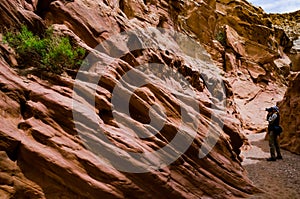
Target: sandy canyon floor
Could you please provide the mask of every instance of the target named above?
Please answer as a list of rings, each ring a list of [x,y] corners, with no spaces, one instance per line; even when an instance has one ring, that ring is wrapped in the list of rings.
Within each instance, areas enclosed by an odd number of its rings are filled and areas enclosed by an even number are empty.
[[[270,162],[266,161],[266,158],[270,157],[268,141],[265,138],[266,133],[261,133],[257,134],[252,134],[246,135],[251,143],[251,148],[246,151],[241,152],[244,159],[243,164],[247,171],[250,178],[257,187],[261,189],[264,193],[256,195],[250,198],[257,199],[300,199],[300,156],[281,149],[283,160],[278,160],[274,162]]]

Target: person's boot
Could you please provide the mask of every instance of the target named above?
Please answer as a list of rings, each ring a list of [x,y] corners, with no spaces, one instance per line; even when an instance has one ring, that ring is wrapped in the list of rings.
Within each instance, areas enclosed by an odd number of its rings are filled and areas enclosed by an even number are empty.
[[[281,160],[283,159],[281,155],[280,155],[276,157],[276,159]]]
[[[268,158],[267,157],[267,161],[276,161],[276,158],[272,157]]]

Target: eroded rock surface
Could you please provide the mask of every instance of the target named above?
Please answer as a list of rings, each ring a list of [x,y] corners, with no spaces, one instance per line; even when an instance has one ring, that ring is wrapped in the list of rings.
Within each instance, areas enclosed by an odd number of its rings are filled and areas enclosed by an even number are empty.
[[[281,138],[280,143],[282,147],[293,152],[297,154],[300,154],[300,142],[299,117],[299,92],[300,88],[299,86],[300,76],[299,72],[295,73],[290,76],[290,81],[289,88],[288,88],[282,101],[280,102],[279,103],[279,107],[281,111],[281,124],[284,130],[281,136]]]
[[[291,60],[292,61],[291,68],[292,71],[300,71],[300,21],[299,19],[300,15],[300,11],[294,11],[296,12],[281,14],[270,14],[270,17],[274,26],[282,29],[286,32],[290,39],[293,43],[294,44],[291,50],[287,51],[287,53]]]
[[[286,82],[285,78],[289,75],[291,61],[284,52],[291,48],[291,42],[285,32],[275,28],[265,12],[261,8],[257,8],[244,1],[217,0],[217,10],[218,16],[216,32],[216,40],[220,42],[223,46],[218,48],[218,53],[212,53],[218,55],[218,59],[226,72],[225,76],[233,96],[228,100],[231,105],[229,111],[238,118],[240,118],[241,124],[245,130],[249,130],[253,132],[262,132],[267,125],[265,122],[265,108],[276,104],[276,102],[282,99],[286,88]]]
[[[218,198],[246,197],[259,191],[248,178],[239,158],[240,147],[247,142],[241,131],[245,129],[259,131],[265,118],[264,108],[276,102],[282,97],[285,90],[284,79],[289,73],[289,60],[285,55],[284,50],[290,48],[290,43],[284,32],[277,33],[262,10],[253,7],[245,1],[214,0],[196,1],[147,1],[133,0],[111,1],[93,0],[19,1],[14,0],[7,2],[1,1],[0,6],[3,16],[0,27],[20,26],[23,22],[36,32],[43,32],[45,26],[52,26],[57,34],[63,34],[71,37],[90,52],[88,71],[69,71],[61,76],[53,75],[44,72],[36,73],[29,69],[19,70],[15,61],[13,52],[1,43],[0,76],[0,119],[0,150],[8,154],[1,153],[1,164],[11,164],[16,171],[16,178],[11,170],[2,170],[1,179],[5,179],[1,185],[1,194],[8,198],[28,196],[32,198],[197,198],[205,197]],[[179,143],[169,148],[169,153],[142,157],[138,162],[135,154],[151,153],[166,146],[175,139],[178,133],[183,143],[187,142],[190,147],[181,149],[185,144]],[[126,114],[126,106],[117,107],[113,100],[116,85],[120,85],[121,98],[132,92],[128,106],[131,115]],[[149,72],[138,73],[124,82],[121,77],[147,63],[159,64],[158,72],[151,71],[156,66],[148,66]],[[123,172],[115,159],[121,158],[132,168],[148,169],[146,173],[130,172]],[[182,155],[176,161],[157,169],[151,169],[150,165],[159,165],[162,158],[172,158],[178,154]],[[176,39],[176,34],[165,30],[173,30],[189,37],[193,42],[185,47],[185,39],[181,42]],[[179,83],[187,84],[195,96],[176,88],[185,88]],[[147,84],[138,87],[133,84],[132,80],[147,80]],[[185,81],[177,81],[169,74],[180,74]],[[23,184],[15,186],[13,180],[24,179]],[[158,30],[147,32],[148,27],[162,28]],[[199,151],[209,154],[199,159]],[[129,34],[133,30],[139,34]],[[184,113],[186,122],[182,122]],[[147,42],[140,39],[147,38]],[[210,144],[213,148],[210,152]],[[125,37],[114,37],[120,35]]]
[[[299,148],[299,120],[297,114],[299,110],[299,105],[298,101],[299,97],[299,81],[300,59],[300,23],[299,19],[300,15],[300,11],[297,11],[280,15],[276,14],[271,14],[270,17],[275,26],[283,29],[287,34],[293,43],[293,46],[287,53],[291,60],[291,71],[296,71],[290,75],[288,79],[289,83],[288,88],[282,101],[278,102],[281,109],[281,113],[282,117],[281,125],[284,126],[284,133],[282,134],[281,143],[282,147],[295,153],[299,154],[300,149]]]
[[[214,123],[212,128],[221,134],[218,143],[208,156],[202,159],[198,157],[203,135],[209,128],[211,110],[207,108],[202,108],[205,115],[198,115],[196,119],[202,122],[198,129],[193,131],[197,133],[195,140],[182,157],[167,167],[141,174],[124,173],[110,167],[106,167],[97,156],[87,149],[75,128],[72,113],[72,79],[52,76],[51,81],[40,80],[37,76],[20,77],[2,58],[0,75],[2,100],[1,104],[1,147],[16,163],[20,171],[31,181],[38,185],[41,189],[35,191],[38,199],[43,193],[46,198],[68,197],[93,198],[103,197],[108,198],[141,198],[164,197],[196,198],[200,196],[225,197],[239,196],[243,197],[256,191],[247,178],[233,147],[239,142],[243,143],[243,137],[239,132],[237,128],[226,122],[225,125],[232,138],[236,139],[234,144],[229,144],[232,140]],[[99,88],[99,94],[96,99],[96,107],[99,111],[98,121],[92,121],[91,113],[85,109],[76,109],[81,116],[89,119],[101,128],[110,141],[105,148],[111,156],[128,156],[129,164],[135,164],[133,159],[127,155],[126,151],[138,153],[155,150],[165,145],[173,138],[180,123],[176,106],[177,100],[155,84],[150,82],[149,86],[136,92],[137,101],[131,102],[136,106],[147,107],[151,101],[160,104],[165,107],[168,118],[167,124],[156,136],[145,139],[140,139],[132,134],[131,130],[125,131],[121,129],[108,112],[111,105],[108,100],[111,95],[111,89],[117,81],[118,71],[126,70],[129,65],[121,61],[107,72],[108,78],[101,81],[105,86]],[[136,109],[133,113],[143,118],[125,118],[137,128],[143,128],[145,113],[142,109]],[[89,135],[97,135],[96,131],[87,128],[84,122],[80,133],[89,132]],[[194,128],[186,126],[186,136],[190,136]],[[13,198],[19,191],[13,187],[10,193]],[[148,157],[150,161],[155,161],[150,157]],[[144,99],[150,97],[150,101]]]

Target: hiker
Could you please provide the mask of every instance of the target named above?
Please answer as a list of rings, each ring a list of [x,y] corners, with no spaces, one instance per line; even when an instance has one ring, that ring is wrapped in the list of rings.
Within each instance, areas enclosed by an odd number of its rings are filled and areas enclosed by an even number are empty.
[[[266,160],[269,161],[276,161],[276,159],[282,159],[281,152],[280,154],[280,149],[277,138],[281,132],[278,132],[277,128],[282,128],[279,126],[280,120],[279,109],[277,106],[273,106],[275,107],[266,108],[266,111],[268,111],[267,120],[269,123],[268,127],[269,141],[270,151],[271,157]],[[275,151],[276,149],[277,156],[275,156]]]

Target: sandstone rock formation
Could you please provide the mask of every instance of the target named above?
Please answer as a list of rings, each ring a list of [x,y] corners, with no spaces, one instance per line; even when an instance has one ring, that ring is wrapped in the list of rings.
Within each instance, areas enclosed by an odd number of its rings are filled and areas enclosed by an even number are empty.
[[[290,58],[292,62],[291,70],[294,71],[299,71],[300,69],[300,21],[299,19],[300,15],[300,11],[295,11],[295,12],[283,14],[271,14],[269,15],[271,20],[275,27],[281,28],[282,29],[286,32],[289,37],[291,41],[293,41],[294,45],[291,50],[287,52],[287,53]]]
[[[23,24],[25,24],[33,30],[39,32],[37,31],[42,31],[45,27],[43,22],[41,18],[33,12],[26,9],[28,7],[25,5],[30,5],[25,1],[24,0],[20,2],[18,1],[2,1],[0,7],[0,12],[2,16],[0,20],[1,20],[0,26],[1,30],[8,28],[18,27]]]
[[[300,76],[299,72],[297,73],[291,74],[290,79],[290,83],[288,88],[282,101],[278,104],[281,111],[281,124],[283,128],[283,132],[281,136],[280,143],[282,147],[293,152],[297,154],[300,154],[300,142],[299,117],[299,92],[300,88],[299,86]]]
[[[296,72],[300,71],[300,66],[299,68],[300,64],[300,37],[294,41],[294,45],[290,52],[288,54],[292,62],[292,65],[291,70]]]
[[[25,178],[30,182],[30,192],[24,191],[22,198],[30,194],[30,198],[56,198],[63,197],[72,198],[76,197],[83,198],[149,198],[158,197],[195,198],[206,196],[217,198],[244,197],[258,190],[254,187],[246,176],[245,170],[242,168],[236,152],[243,143],[243,137],[235,126],[228,120],[224,122],[224,129],[228,134],[227,136],[217,124],[210,125],[212,110],[200,104],[202,114],[196,115],[201,123],[198,130],[193,130],[193,126],[186,126],[183,137],[179,140],[183,142],[196,132],[195,139],[184,154],[170,166],[140,174],[119,171],[109,166],[95,154],[100,153],[106,158],[124,156],[130,165],[145,164],[140,167],[146,167],[148,162],[157,161],[151,157],[144,157],[145,161],[137,164],[135,159],[130,157],[127,153],[140,153],[159,149],[173,139],[181,122],[180,121],[178,106],[179,101],[170,94],[168,90],[162,90],[163,85],[158,85],[154,82],[149,82],[148,86],[136,91],[136,98],[131,103],[139,109],[134,109],[132,113],[137,116],[125,117],[127,124],[131,124],[145,133],[151,133],[144,128],[147,123],[147,111],[148,103],[155,103],[165,108],[168,119],[164,128],[155,136],[142,139],[134,135],[132,130],[125,131],[118,127],[124,125],[111,117],[110,109],[112,105],[109,101],[112,90],[120,72],[128,70],[131,66],[120,60],[106,72],[107,76],[100,81],[100,86],[95,101],[98,115],[95,122],[90,109],[77,107],[76,112],[84,121],[79,120],[77,124],[80,131],[76,131],[72,113],[72,87],[74,80],[63,77],[47,77],[47,73],[37,74],[48,80],[42,80],[37,75],[20,76],[1,58],[0,70],[1,98],[1,150],[6,152],[10,160],[4,156],[5,161],[0,162],[14,165],[20,173],[16,178]],[[199,159],[199,149],[205,134],[211,128],[215,129],[211,136],[221,135],[214,149],[203,159]],[[86,147],[93,147],[92,142],[101,140],[89,136],[100,134],[94,129],[89,129],[88,124],[98,125],[111,142],[106,143],[102,141],[105,147],[99,148],[107,151],[91,151]],[[16,197],[27,187],[4,181],[1,189],[4,197]],[[84,95],[91,95],[90,90],[86,88]],[[192,108],[185,104],[183,110],[187,111]],[[89,106],[89,102],[82,102],[82,106]],[[10,175],[10,171],[4,171],[5,175]],[[146,108],[144,111],[140,106]],[[191,113],[196,113],[193,109]],[[91,121],[86,123],[86,119]]]
[[[13,53],[6,44],[1,44],[0,73],[0,119],[0,147],[1,155],[0,194],[8,198],[100,198],[225,198],[246,197],[259,191],[248,178],[240,162],[239,152],[246,140],[241,130],[259,131],[263,128],[264,108],[273,104],[283,96],[285,89],[285,78],[289,73],[289,60],[285,53],[291,46],[288,38],[283,31],[277,30],[262,10],[254,7],[245,1],[221,0],[187,1],[93,0],[19,1],[0,2],[2,29],[25,24],[33,31],[41,33],[50,25],[57,33],[68,35],[89,51],[89,67],[76,71],[69,71],[61,76],[18,68]],[[123,97],[131,93],[127,106],[122,106],[125,100],[116,101],[115,92]],[[177,160],[165,165],[159,161],[179,155]],[[145,67],[143,73],[135,69],[148,63],[157,64]],[[177,139],[178,134],[181,142],[171,146],[167,145]],[[166,150],[153,156],[153,152],[162,148]],[[132,77],[122,78],[131,71],[135,72]],[[186,84],[195,97],[183,89]],[[158,169],[151,169],[151,165],[164,165]],[[172,74],[180,74],[178,82]],[[138,86],[133,85],[146,80],[145,84]],[[149,27],[161,28],[149,32]],[[123,172],[133,168],[136,172]],[[126,108],[130,109],[130,115],[126,114]]]
[[[286,149],[298,154],[300,153],[299,144],[299,138],[300,134],[298,129],[299,123],[297,113],[299,110],[298,100],[299,98],[299,73],[292,73],[289,77],[289,85],[287,90],[283,99],[279,104],[281,111],[281,124],[284,128],[284,132],[281,137],[281,146]],[[300,10],[295,12],[289,13],[278,15],[280,14],[271,14],[270,18],[272,22],[276,27],[281,28],[285,31],[293,43],[294,44],[290,51],[287,52],[287,54],[291,60],[291,70],[296,72],[300,70],[300,19],[299,21],[300,14]]]
[[[255,8],[245,1],[217,0],[217,7],[218,19],[216,23],[216,31],[215,29],[216,39],[224,45],[218,49],[218,53],[215,53],[220,61],[226,73],[226,78],[232,92],[232,100],[229,100],[232,105],[229,110],[232,114],[239,113],[235,116],[240,119],[244,129],[256,132],[260,132],[266,127],[265,118],[266,114],[264,110],[265,108],[276,104],[276,102],[282,99],[286,88],[285,83],[285,78],[289,75],[290,67],[290,58],[284,53],[291,48],[291,43],[284,31],[274,28],[267,14],[260,8]]]

